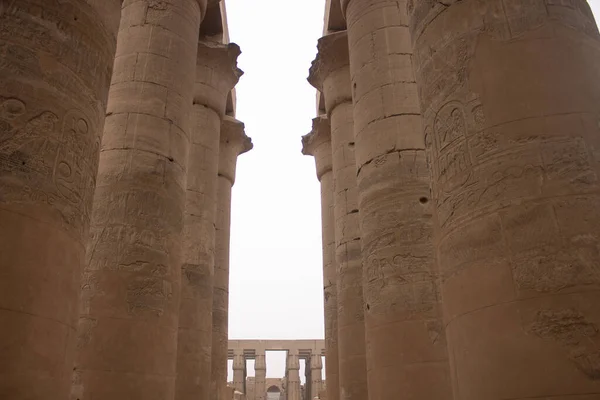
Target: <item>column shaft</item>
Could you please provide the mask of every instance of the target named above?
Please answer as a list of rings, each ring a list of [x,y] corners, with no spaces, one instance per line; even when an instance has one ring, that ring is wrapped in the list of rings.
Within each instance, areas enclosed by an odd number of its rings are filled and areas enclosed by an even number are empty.
[[[182,285],[177,354],[177,376],[175,400],[208,400],[210,395],[210,384],[212,333],[212,297],[214,274],[215,227],[219,138],[221,118],[215,111],[202,105],[194,104],[192,112],[191,140],[188,163],[188,173],[184,222],[184,247],[181,274]]]
[[[212,393],[217,396],[214,400],[229,400],[224,397],[227,383],[227,353],[228,339],[229,269],[229,232],[231,213],[231,181],[219,175],[217,183],[217,207],[215,261],[215,277],[213,291],[213,328],[211,369],[212,379],[211,384],[215,385]]]
[[[221,127],[219,155],[219,166],[217,184],[217,206],[215,256],[215,277],[213,291],[213,322],[211,383],[213,398],[217,400],[226,400],[227,374],[228,333],[229,274],[230,234],[231,210],[231,193],[235,178],[236,165],[238,156],[252,148],[251,140],[244,134],[244,124],[230,117],[224,117]]]
[[[266,400],[266,361],[265,352],[256,350],[255,367],[255,400]],[[247,400],[252,400],[251,398]]]
[[[600,397],[600,274],[599,232],[600,218],[600,172],[598,111],[600,104],[600,40],[592,14],[586,1],[467,1],[443,5],[414,1],[411,17],[417,77],[425,125],[426,143],[432,166],[433,192],[437,216],[436,248],[439,255],[446,322],[455,398],[460,400],[545,398],[560,399],[591,399]]]
[[[318,397],[322,387],[322,367],[323,367],[321,354],[312,354],[310,360],[310,397],[308,400],[312,400],[316,397]]]
[[[332,156],[329,121],[325,116],[313,119],[313,131],[302,138],[303,148],[303,155],[314,155],[317,175],[321,185],[322,246],[323,256],[324,306],[325,332],[326,387],[328,400],[339,400],[339,372],[338,347],[337,298],[337,275],[335,257],[335,239],[334,226]]]
[[[120,1],[64,3],[58,0],[1,1],[0,10],[0,343],[0,398],[15,400],[63,400],[68,397],[74,356],[80,282],[98,164],[98,155],[114,58],[119,19]]]
[[[122,11],[113,78],[109,95],[107,120],[105,126],[86,266],[83,278],[81,315],[78,332],[78,354],[73,379],[73,398],[84,400],[161,400],[174,398],[175,383],[181,266],[181,250],[190,118],[199,28],[206,1],[191,0],[177,1],[160,1],[142,0],[125,2]]]
[[[190,146],[188,161],[188,168],[185,215],[184,220],[184,248],[182,270],[182,290],[179,325],[176,393],[175,400],[206,400],[210,399],[211,381],[212,327],[213,288],[214,272],[216,208],[221,120],[225,112],[228,94],[237,82],[242,73],[236,66],[236,60],[241,51],[235,43],[225,45],[202,41],[198,45]]]
[[[444,400],[452,397],[445,337],[441,316],[441,304],[437,283],[430,200],[430,179],[427,165],[418,99],[412,64],[410,37],[407,24],[406,1],[378,0],[343,0],[342,5],[347,19],[353,93],[359,214],[361,233],[363,266],[369,395],[369,400],[381,400],[407,398]]]
[[[297,351],[289,350],[287,358],[287,371],[286,400],[302,400],[301,395],[301,384],[299,371],[300,367],[299,363],[299,359]]]
[[[240,392],[246,394],[245,389],[245,375],[246,361],[244,356],[242,352],[238,353],[234,353],[233,364],[233,384],[235,389]]]
[[[331,137],[334,199],[335,241],[335,251],[337,270],[337,301],[339,376],[340,400],[364,400],[368,398],[363,290],[363,280],[356,171],[352,96],[349,65],[348,40],[347,32],[339,32],[320,38],[318,45],[319,52],[310,70],[309,81],[323,93],[331,127]]]

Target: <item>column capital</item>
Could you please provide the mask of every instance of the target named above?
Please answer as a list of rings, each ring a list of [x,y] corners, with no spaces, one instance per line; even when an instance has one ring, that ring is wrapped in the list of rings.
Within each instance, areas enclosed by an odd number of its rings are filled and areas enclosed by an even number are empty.
[[[194,91],[194,104],[199,104],[212,109],[223,117],[226,108],[227,96],[237,83],[244,72],[237,67],[237,59],[241,53],[241,49],[238,45],[233,43],[225,44],[207,41],[199,41],[198,48],[196,66],[196,75]]]
[[[328,114],[338,105],[345,102],[352,102],[351,80],[350,76],[348,38],[347,31],[340,31],[325,36],[319,39],[317,46],[318,53],[309,70],[308,82],[317,89],[323,93],[325,100],[325,107]]]
[[[299,370],[300,368],[299,358],[297,350],[289,350],[288,352],[286,366],[287,370]]]
[[[310,155],[314,156],[317,170],[317,178],[320,180],[325,173],[332,171],[331,133],[329,119],[325,116],[320,116],[313,119],[312,129],[310,133],[302,137],[302,153],[305,155]]]
[[[264,351],[260,352],[256,351],[255,360],[255,364],[254,366],[255,370],[266,370],[266,358],[265,353]]]
[[[313,369],[322,369],[323,367],[322,359],[321,354],[311,354],[310,361],[310,368]]]
[[[241,370],[245,369],[245,358],[242,350],[236,350],[238,349],[234,350],[233,363],[233,369],[236,370]]]
[[[249,151],[253,148],[252,140],[245,134],[245,124],[233,117],[225,116],[221,124],[219,159],[219,166],[218,170],[219,176],[222,176],[229,180],[233,185],[235,181],[235,174],[237,159],[239,155]]]

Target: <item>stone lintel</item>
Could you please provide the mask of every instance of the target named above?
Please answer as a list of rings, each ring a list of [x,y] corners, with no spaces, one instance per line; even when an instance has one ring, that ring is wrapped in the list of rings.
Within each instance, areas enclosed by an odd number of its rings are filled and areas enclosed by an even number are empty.
[[[228,96],[243,74],[243,71],[237,67],[237,59],[241,52],[240,47],[236,44],[232,43],[228,44],[206,41],[200,41],[198,44],[198,50],[196,68],[196,76],[194,92],[194,104],[199,104],[212,109],[221,116],[225,114]]]
[[[313,119],[313,127],[310,133],[302,137],[302,153],[305,155],[311,155],[315,157],[315,160],[317,172],[317,177],[320,181],[323,175],[332,170],[331,134],[329,119],[325,116],[320,116]]]
[[[319,39],[317,46],[318,53],[309,70],[308,82],[319,91],[323,93],[325,101],[325,108],[329,114],[338,105],[345,102],[352,102],[352,94],[349,67],[349,57],[348,38],[347,31],[340,31],[325,36]]]

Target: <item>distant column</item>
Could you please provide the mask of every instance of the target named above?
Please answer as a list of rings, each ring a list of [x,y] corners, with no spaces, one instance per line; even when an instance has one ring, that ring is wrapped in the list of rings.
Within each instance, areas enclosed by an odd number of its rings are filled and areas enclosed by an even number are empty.
[[[109,97],[87,256],[83,277],[81,315],[78,332],[78,355],[73,377],[73,398],[83,400],[160,400],[173,398],[175,387],[182,250],[187,165],[199,26],[206,9],[206,0],[157,1],[140,0],[123,2],[114,71]],[[60,2],[64,8],[73,2]],[[95,4],[100,1],[78,2]]]
[[[310,357],[310,363],[309,361],[310,371],[310,376],[307,380],[307,382],[310,381],[310,398],[306,400],[312,400],[316,397],[318,397],[322,387],[322,367],[323,369],[322,357],[320,353],[313,353]]]
[[[361,240],[359,226],[359,214],[356,165],[354,150],[355,145],[352,96],[349,66],[348,39],[346,31],[325,36],[318,41],[318,55],[311,68],[309,79],[310,83],[323,93],[331,128],[335,231],[335,248],[337,271],[338,348],[340,400],[362,400],[368,398],[363,290],[363,274],[361,252]]]
[[[328,400],[340,400],[338,370],[339,372],[338,353],[337,290],[337,277],[335,257],[335,245],[332,160],[331,137],[329,121],[325,116],[314,118],[312,131],[302,138],[303,154],[314,156],[315,160],[317,176],[321,185],[322,246],[323,258],[324,304],[325,335],[326,371],[326,387]]]
[[[466,0],[462,1],[409,1],[411,35],[414,45],[414,61],[433,178],[433,199],[437,210],[436,243],[442,276],[441,292],[443,297],[455,399],[465,400],[532,399],[600,399],[600,35],[589,6],[585,0]]]
[[[68,398],[75,350],[81,275],[98,166],[99,147],[105,119],[108,92],[113,70],[121,1],[1,0],[0,6],[0,398],[15,400],[63,400]]]
[[[254,366],[255,372],[255,400],[266,400],[266,358],[264,350],[256,350],[255,362]],[[251,398],[246,400],[252,400]]]
[[[214,268],[216,206],[221,121],[225,112],[228,94],[237,82],[242,73],[236,66],[236,60],[241,51],[236,44],[223,45],[218,43],[200,42],[198,47],[192,116],[184,224],[184,237],[183,260],[181,271],[182,288],[180,308],[177,362],[177,379],[175,400],[206,400],[210,398],[211,378],[212,316]]]
[[[363,292],[365,304],[365,334],[367,346],[369,400],[411,399],[448,400],[452,398],[448,357],[441,307],[435,252],[432,239],[433,227],[429,172],[417,90],[413,69],[414,60],[408,27],[407,3],[421,3],[426,6],[445,7],[447,3],[464,5],[466,1],[440,2],[425,0],[340,0],[347,23],[354,110],[354,128],[358,209],[363,266]],[[447,57],[463,57],[461,48]],[[440,78],[453,79],[458,72]],[[432,87],[442,83],[436,79]],[[448,157],[448,164],[456,161]]]
[[[232,370],[233,368],[233,384],[235,389],[241,393],[245,393],[244,385],[246,362],[245,358],[243,354],[243,350],[239,350],[235,349],[234,352]]]
[[[298,351],[296,350],[289,350],[288,352],[286,365],[287,371],[286,400],[302,400],[301,395],[301,386],[300,375],[299,371],[300,367]]]
[[[252,149],[251,139],[244,134],[244,124],[233,118],[225,116],[221,125],[217,187],[217,206],[215,256],[215,272],[213,292],[213,323],[211,373],[213,398],[219,400],[226,400],[225,395],[227,383],[228,322],[229,286],[230,221],[231,217],[231,194],[235,179],[237,159],[239,155]]]

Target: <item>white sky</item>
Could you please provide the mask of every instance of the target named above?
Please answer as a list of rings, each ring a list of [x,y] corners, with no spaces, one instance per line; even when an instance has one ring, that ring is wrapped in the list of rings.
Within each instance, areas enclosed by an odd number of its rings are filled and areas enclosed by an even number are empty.
[[[231,41],[240,45],[242,52],[238,64],[245,73],[237,87],[237,118],[246,124],[246,133],[253,139],[254,149],[238,159],[237,181],[234,187],[232,209],[229,334],[231,339],[319,339],[324,337],[320,211],[320,188],[316,178],[313,157],[301,155],[301,137],[310,131],[312,118],[316,115],[315,91],[306,81],[310,64],[316,54],[316,42],[322,35],[325,0],[226,0]],[[284,353],[267,353],[267,377],[281,377],[284,373]],[[588,0],[596,16],[600,21],[600,0]],[[248,374],[254,376],[253,365],[248,364]]]

